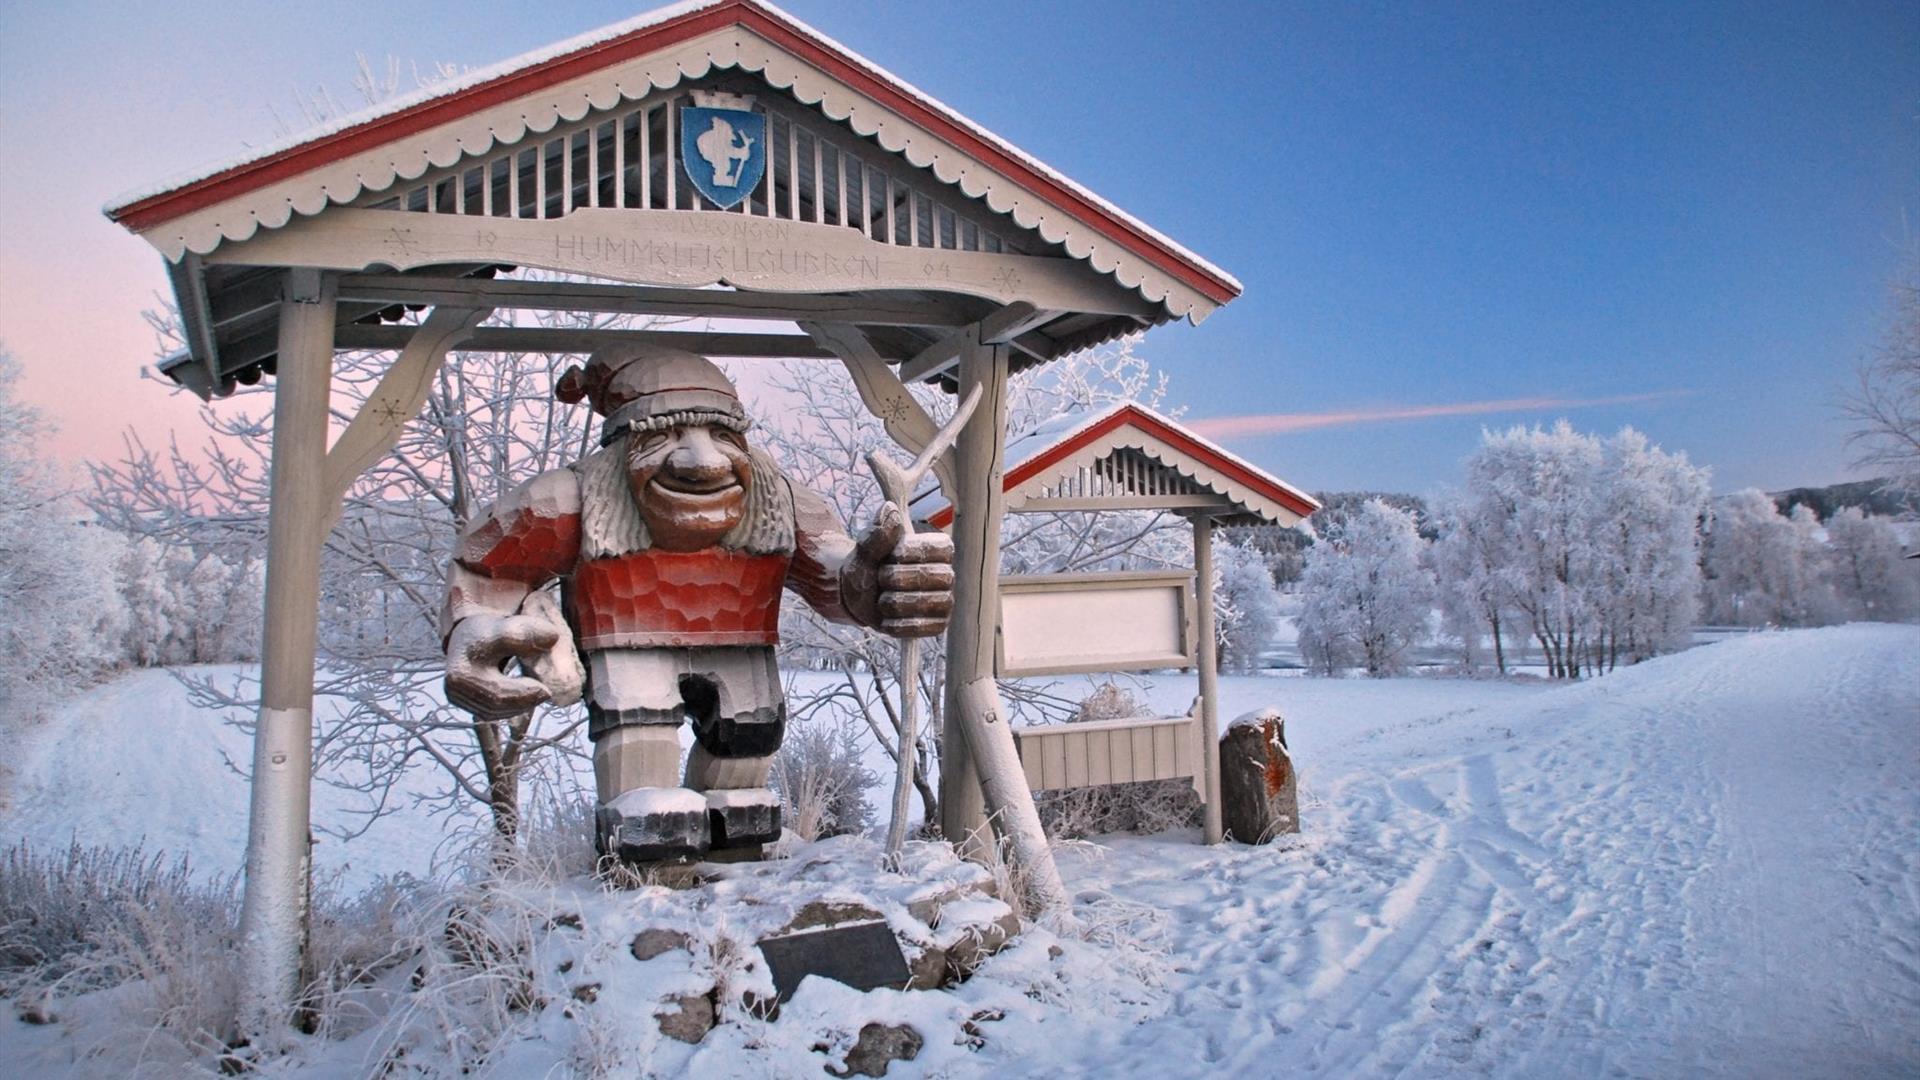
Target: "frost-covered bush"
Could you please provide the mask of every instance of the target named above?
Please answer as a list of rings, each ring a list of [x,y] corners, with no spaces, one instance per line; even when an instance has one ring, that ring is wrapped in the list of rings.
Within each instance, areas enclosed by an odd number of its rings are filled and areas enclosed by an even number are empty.
[[[210,925],[231,923],[237,915],[236,879],[220,879],[210,884],[197,882],[189,859],[133,848],[84,847],[75,842],[63,850],[37,851],[23,840],[0,854],[0,989],[30,970],[37,979],[60,979],[130,907],[152,907],[167,898],[193,921]]]
[[[39,412],[16,399],[19,363],[0,349],[0,703],[32,693],[49,694],[91,680],[119,663],[127,613],[116,586],[114,565],[120,546],[117,536],[85,520],[85,511],[66,493],[60,475],[40,451],[51,429]]]
[[[1403,671],[1414,646],[1425,638],[1434,589],[1423,559],[1425,543],[1417,534],[1413,515],[1374,498],[1352,514],[1337,535],[1324,538],[1309,551],[1301,586],[1303,602],[1298,622],[1300,651],[1312,669],[1327,674],[1346,667],[1361,667],[1375,677]]]
[[[71,846],[63,852],[39,854],[22,842],[0,856],[0,990],[28,1014],[56,1018],[71,998],[97,991],[125,988],[114,1007],[138,1038],[113,1037],[109,1046],[89,1047],[87,1052],[106,1054],[105,1067],[181,1069],[187,1061],[220,1053],[234,1037],[237,979],[238,877],[198,880],[188,860],[142,850]],[[130,1055],[132,1061],[116,1060],[111,1055]]]
[[[1203,807],[1188,780],[1160,780],[1034,793],[1036,806],[1047,834],[1057,839],[1071,839],[1106,833],[1152,834],[1178,828],[1197,827],[1201,822]],[[1126,719],[1148,715],[1149,709],[1126,687],[1110,682],[1101,684],[1079,704],[1068,723]]]
[[[783,826],[806,840],[867,831],[873,823],[874,811],[866,795],[879,779],[864,763],[861,731],[845,716],[790,725],[774,760],[770,783],[783,799]]]
[[[74,519],[77,509],[63,498],[52,501],[46,512],[25,521],[0,521],[0,694],[31,690],[54,695],[91,682],[122,663],[127,610],[116,586],[114,567],[120,544],[111,532]]]
[[[128,611],[127,660],[140,666],[251,662],[259,659],[264,580],[261,561],[242,557],[229,560],[214,552],[196,557],[190,549],[163,545],[147,537],[137,537],[125,545],[115,568]]]
[[[196,874],[188,860],[132,848],[80,847],[42,854],[22,843],[0,854],[0,990],[23,1014],[43,1020],[86,1014],[89,1021],[73,1029],[78,1047],[104,1074],[195,1075],[232,1065],[229,1049],[238,1035],[239,943],[239,875],[210,879]],[[510,960],[552,912],[515,911],[512,904],[489,905],[506,879],[483,870],[472,881],[457,885],[422,883],[406,877],[385,881],[354,897],[342,897],[328,880],[315,883],[304,982],[297,996],[301,1026],[333,1038],[346,1038],[383,1023],[417,1041],[423,1028],[445,1028],[446,1042],[482,1054],[492,1034],[503,1030],[518,980]],[[103,991],[112,994],[105,1013],[88,1002]],[[525,867],[515,866],[516,882],[526,878]]]

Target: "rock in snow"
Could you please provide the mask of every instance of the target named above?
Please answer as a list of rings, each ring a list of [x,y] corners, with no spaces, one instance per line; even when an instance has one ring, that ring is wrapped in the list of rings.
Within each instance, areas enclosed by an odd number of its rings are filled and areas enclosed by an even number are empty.
[[[827,1070],[840,1077],[863,1076],[884,1077],[893,1061],[914,1061],[924,1044],[924,1039],[913,1027],[903,1024],[868,1023],[862,1027],[854,1046],[847,1052],[845,1069]]]
[[[1246,713],[1232,722],[1220,743],[1222,820],[1228,838],[1242,843],[1263,844],[1278,836],[1300,832],[1297,776],[1286,745],[1285,722],[1278,709],[1268,708]]]

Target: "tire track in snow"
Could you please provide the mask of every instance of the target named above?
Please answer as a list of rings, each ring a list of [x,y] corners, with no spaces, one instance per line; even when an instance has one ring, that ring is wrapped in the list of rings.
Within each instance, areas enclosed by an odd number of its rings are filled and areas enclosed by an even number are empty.
[[[1533,988],[1540,951],[1534,933],[1540,900],[1534,869],[1548,857],[1544,848],[1508,823],[1491,754],[1473,754],[1449,767],[1404,774],[1389,785],[1403,809],[1448,823],[1449,856],[1463,867],[1464,883],[1474,894],[1471,910],[1481,917],[1447,939],[1433,942],[1432,963],[1398,1017],[1377,1031],[1374,1044],[1341,1066],[1357,1073],[1390,1074],[1426,1067],[1461,1069],[1485,1061],[1511,1011],[1530,996],[1535,1007],[1546,1000]],[[1450,785],[1453,795],[1443,799],[1428,782]]]

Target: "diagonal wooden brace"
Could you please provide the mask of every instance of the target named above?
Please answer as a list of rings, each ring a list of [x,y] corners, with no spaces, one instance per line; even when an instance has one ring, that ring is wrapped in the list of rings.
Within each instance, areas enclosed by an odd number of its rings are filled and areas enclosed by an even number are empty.
[[[802,322],[800,326],[814,341],[840,358],[851,376],[863,402],[871,413],[881,420],[890,437],[916,457],[937,438],[939,427],[858,328],[850,324]],[[950,449],[939,453],[931,467],[944,490],[953,491],[952,454]]]
[[[322,481],[328,512],[328,530],[341,514],[343,497],[356,478],[393,448],[409,421],[419,413],[447,352],[471,335],[480,322],[493,313],[491,308],[437,308],[415,329],[409,341],[325,457]]]

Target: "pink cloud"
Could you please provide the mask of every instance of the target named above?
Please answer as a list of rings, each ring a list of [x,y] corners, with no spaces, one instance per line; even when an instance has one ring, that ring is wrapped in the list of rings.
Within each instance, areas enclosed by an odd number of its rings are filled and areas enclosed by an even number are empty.
[[[1676,390],[1593,398],[1532,397],[1449,403],[1394,406],[1326,412],[1253,414],[1187,420],[1187,426],[1202,434],[1217,438],[1283,434],[1327,428],[1430,418],[1571,409],[1650,402],[1686,396],[1694,391]]]

